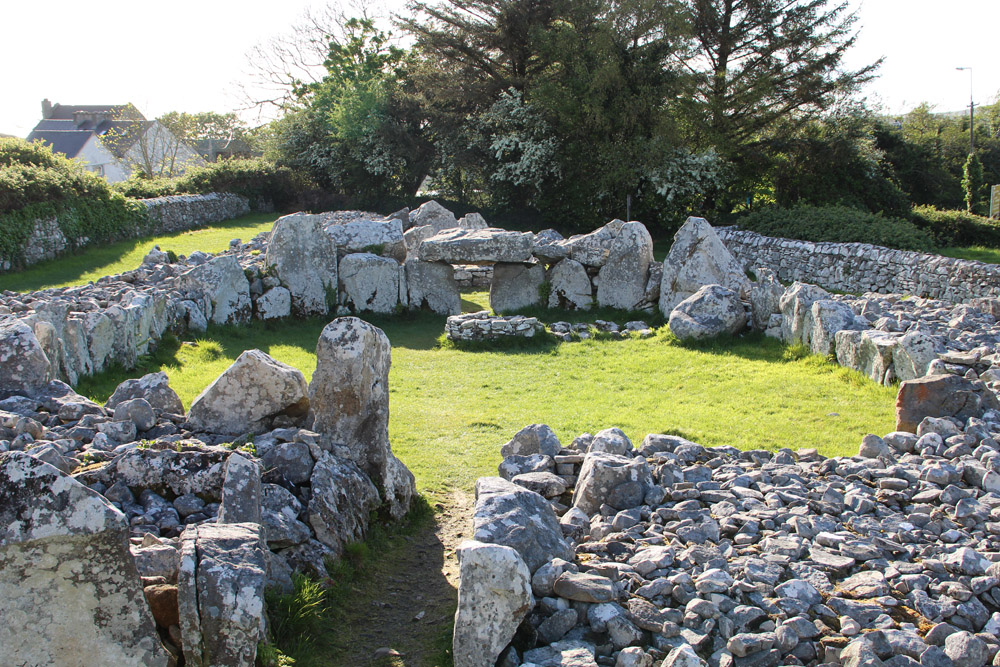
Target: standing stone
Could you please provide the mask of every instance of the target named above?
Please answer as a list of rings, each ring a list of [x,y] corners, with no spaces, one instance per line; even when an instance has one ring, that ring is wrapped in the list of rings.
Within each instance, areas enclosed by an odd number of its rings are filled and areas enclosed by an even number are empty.
[[[308,519],[316,534],[318,540],[332,549],[337,556],[341,555],[347,545],[364,539],[369,523],[370,514],[379,506],[379,492],[369,478],[354,462],[325,453],[315,464],[311,478],[312,494],[308,508]]]
[[[731,290],[741,296],[749,294],[750,284],[742,266],[733,258],[706,219],[690,217],[675,235],[673,244],[664,262],[659,305],[661,313],[667,317],[679,303],[705,285],[716,284]]]
[[[499,263],[494,265],[492,281],[490,287],[490,306],[495,313],[515,313],[520,309],[537,305],[540,300],[540,289],[545,279],[545,271],[541,264],[530,265],[517,263]]]
[[[905,333],[898,341],[892,355],[896,378],[902,381],[918,379],[926,375],[931,362],[938,358],[934,339],[923,333],[916,331]]]
[[[858,321],[849,305],[836,301],[824,299],[814,302],[811,307],[812,330],[809,339],[810,348],[814,354],[827,355],[834,352],[835,336],[838,331],[845,330],[859,330],[865,327]]]
[[[586,310],[591,308],[593,300],[593,292],[591,282],[584,266],[577,261],[567,258],[556,263],[549,272],[548,279],[551,286],[548,302],[548,308],[572,308]]]
[[[281,217],[275,222],[264,262],[264,272],[272,272],[289,291],[291,296],[291,313],[298,318],[326,314],[335,303],[335,295],[338,285],[336,248],[333,240],[324,228],[322,216],[298,213]]]
[[[229,255],[214,258],[203,264],[188,270],[179,277],[178,284],[182,290],[193,291],[207,298],[210,308],[206,315],[207,319],[217,324],[228,324],[248,322],[251,315],[251,302],[249,290],[249,283],[235,256]]]
[[[414,227],[407,230],[404,234],[404,240],[406,251],[406,258],[417,258],[419,246],[421,242],[435,235],[435,231],[433,227],[429,225]]]
[[[411,309],[429,308],[433,312],[444,315],[456,315],[461,313],[461,298],[458,284],[454,278],[454,270],[451,265],[438,262],[427,262],[409,258],[405,263],[405,271],[409,305]]]
[[[607,262],[600,268],[597,295],[598,305],[625,310],[635,309],[643,300],[646,292],[646,285],[650,267],[653,261],[653,242],[645,226],[639,222],[627,222],[623,226],[611,246]]]
[[[763,267],[758,267],[755,271],[757,281],[751,284],[750,297],[753,329],[763,331],[767,329],[771,315],[781,313],[780,300],[785,288],[780,284],[773,270]]]
[[[320,433],[325,443],[342,445],[349,451],[351,460],[376,484],[393,518],[399,519],[408,511],[415,488],[413,475],[392,453],[388,435],[389,407],[388,375],[391,363],[391,349],[388,339],[382,330],[357,318],[347,317],[334,320],[324,328],[317,343],[317,365],[309,388],[310,402],[315,415],[314,430]]]
[[[49,381],[51,372],[51,364],[31,327],[16,319],[9,319],[0,323],[0,392],[22,393],[31,392]]]
[[[681,340],[700,340],[723,335],[734,335],[746,328],[747,322],[746,311],[736,294],[732,291],[719,285],[706,285],[677,305],[670,314],[668,323],[672,332]]]
[[[188,416],[189,422],[198,430],[231,435],[240,435],[248,433],[261,433],[268,429],[270,420],[280,414],[295,418],[305,417],[309,410],[308,389],[303,374],[296,369],[272,358],[260,350],[247,350],[240,355],[234,363],[193,400]]]
[[[653,486],[652,475],[648,465],[644,459],[597,452],[586,454],[580,473],[575,493],[573,506],[590,515],[595,514],[603,504],[607,504],[619,510],[629,509],[642,504],[646,494]]]
[[[518,626],[533,606],[529,570],[517,551],[507,546],[464,540],[457,550],[460,572],[457,609],[455,617],[453,640],[454,667],[481,667],[494,664],[501,652],[513,638]]]
[[[264,637],[264,593],[267,582],[268,551],[263,539],[261,525],[252,523],[206,524],[186,528],[181,537],[181,559],[178,580],[178,604],[180,612],[180,628],[186,664],[207,667],[252,667],[255,662],[257,646]]]
[[[575,235],[559,244],[567,248],[570,258],[588,267],[598,268],[603,266],[608,260],[612,246],[625,223],[621,220],[615,219],[600,228],[586,235]]]
[[[256,317],[262,320],[279,319],[284,317],[288,317],[291,313],[291,294],[289,290],[279,285],[270,289],[255,300],[254,305],[254,312]]]
[[[899,333],[884,332],[877,330],[867,330],[861,333],[859,356],[860,367],[855,367],[876,382],[887,385],[891,384],[893,379],[898,379],[893,358],[900,338]],[[840,340],[838,333],[838,344]],[[840,355],[838,350],[838,361]]]
[[[144,600],[141,582],[128,546],[129,528],[126,518],[102,496],[33,457],[20,452],[0,453],[0,620],[0,663],[7,665],[141,665],[166,666],[169,660],[156,632],[151,614]]]
[[[829,298],[830,294],[818,286],[795,282],[785,291],[780,300],[780,306],[782,317],[781,332],[783,341],[790,344],[802,344],[809,345],[812,333],[812,305],[817,301]]]
[[[222,523],[261,523],[262,494],[261,489],[261,472],[259,466],[238,453],[233,452],[228,458],[224,467],[225,473],[220,507],[217,522]]]
[[[400,281],[399,265],[394,259],[369,253],[356,253],[347,255],[340,261],[339,274],[341,288],[346,300],[346,304],[357,312],[368,311],[379,313],[393,313],[399,303]]]

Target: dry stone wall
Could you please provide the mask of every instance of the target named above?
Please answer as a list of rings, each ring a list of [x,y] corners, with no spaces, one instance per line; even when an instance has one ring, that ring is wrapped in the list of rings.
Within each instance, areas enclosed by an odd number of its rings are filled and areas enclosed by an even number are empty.
[[[771,237],[733,227],[720,227],[715,230],[731,253],[746,267],[767,267],[774,271],[780,280],[809,282],[830,289],[857,293],[872,292],[907,294],[962,303],[977,297],[1000,297],[1000,266],[924,253],[899,250],[859,243],[821,243]]]

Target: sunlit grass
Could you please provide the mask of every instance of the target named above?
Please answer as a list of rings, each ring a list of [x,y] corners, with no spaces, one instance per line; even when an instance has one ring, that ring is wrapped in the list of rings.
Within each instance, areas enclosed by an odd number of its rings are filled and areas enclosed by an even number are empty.
[[[1000,249],[983,247],[984,246],[970,246],[966,247],[952,247],[942,248],[936,251],[939,254],[948,257],[971,260],[993,264],[1000,264]]]
[[[214,224],[205,228],[128,240],[106,245],[90,247],[81,252],[37,264],[17,273],[0,274],[0,290],[27,291],[83,284],[103,277],[135,269],[140,265],[144,256],[157,244],[164,251],[172,250],[179,255],[187,255],[196,250],[213,253],[225,250],[232,239],[237,238],[247,241],[263,231],[270,231],[279,214],[273,213],[257,213]]]

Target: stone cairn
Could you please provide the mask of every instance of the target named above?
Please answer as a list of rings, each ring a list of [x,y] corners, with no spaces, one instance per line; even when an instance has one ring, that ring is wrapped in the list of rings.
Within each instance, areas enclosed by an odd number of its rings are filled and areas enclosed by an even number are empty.
[[[711,665],[958,665],[974,667],[1000,663],[1000,450],[1000,412],[990,410],[980,419],[922,417],[913,427],[911,414],[899,414],[902,429],[882,437],[866,435],[856,457],[823,458],[815,450],[741,451],[732,447],[705,447],[676,436],[651,434],[637,449],[619,428],[581,435],[565,448],[547,425],[528,425],[501,448],[500,476],[477,480],[473,538],[459,547],[460,584],[453,643],[454,665],[667,667]]]
[[[317,343],[317,367],[308,385],[302,373],[255,349],[245,352],[194,400],[187,415],[163,372],[122,383],[103,407],[83,397],[60,381],[33,383],[29,377],[5,374],[0,411],[0,588],[0,659],[3,664],[126,665],[253,665],[258,643],[267,638],[263,594],[267,585],[290,591],[293,570],[327,578],[326,562],[339,558],[347,544],[363,539],[376,509],[398,520],[408,511],[414,491],[414,476],[393,454],[388,439],[388,376],[391,349],[384,332],[357,318],[337,318],[325,327]],[[44,354],[28,345],[23,358]],[[30,341],[30,329],[21,324],[22,340]]]

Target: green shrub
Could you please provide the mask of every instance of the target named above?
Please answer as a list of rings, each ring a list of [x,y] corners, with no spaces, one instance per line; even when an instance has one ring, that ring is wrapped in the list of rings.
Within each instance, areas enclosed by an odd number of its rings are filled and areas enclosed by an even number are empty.
[[[907,250],[931,250],[934,246],[934,239],[929,233],[908,220],[888,217],[844,206],[834,206],[818,207],[802,205],[793,208],[767,208],[739,217],[735,221],[741,228],[754,231],[769,236],[781,237],[819,242],[860,242]]]
[[[0,138],[0,215],[21,209],[32,204],[56,203],[78,198],[108,199],[111,195],[110,187],[105,180],[87,170],[81,163],[52,152],[50,148],[39,142],[30,143],[17,138]]]
[[[931,234],[938,246],[983,246],[993,248],[1000,248],[1000,225],[985,217],[958,210],[939,210],[932,206],[919,206],[914,208],[911,217],[916,225]]]
[[[116,183],[112,186],[114,190],[128,197],[139,199],[153,198],[178,194],[177,186],[181,179],[177,178],[158,178],[152,179],[133,176],[126,180]]]

